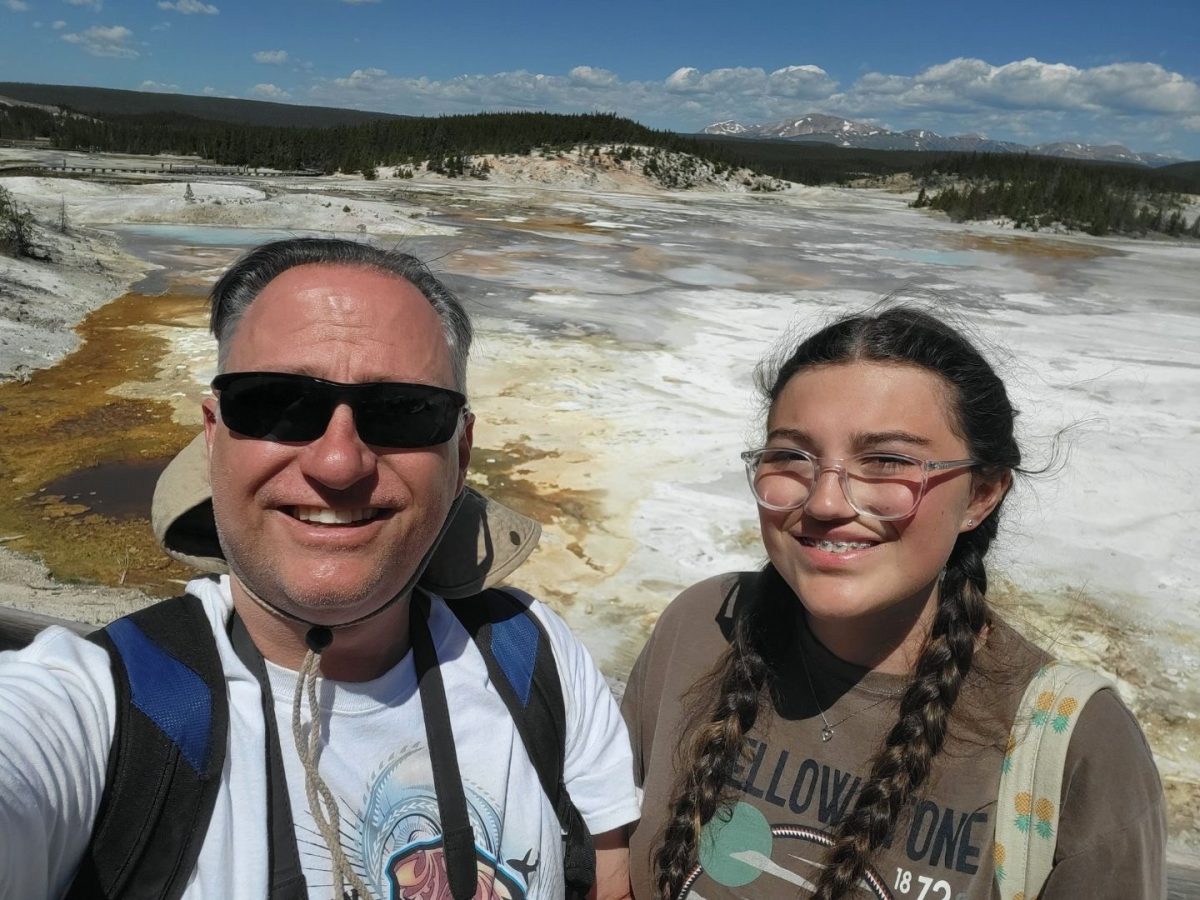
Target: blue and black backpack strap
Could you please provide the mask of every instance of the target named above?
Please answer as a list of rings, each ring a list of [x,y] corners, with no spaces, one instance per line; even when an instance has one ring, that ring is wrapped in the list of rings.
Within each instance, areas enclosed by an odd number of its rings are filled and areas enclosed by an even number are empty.
[[[560,679],[550,640],[541,622],[521,597],[494,587],[471,597],[446,602],[481,651],[493,684],[507,706],[544,791],[553,804],[564,835],[564,870],[568,896],[584,896],[595,880],[595,853],[588,827],[570,797],[564,781],[566,734],[566,714]]]
[[[105,788],[91,840],[68,896],[72,900],[104,898],[174,900],[182,895],[200,852],[217,797],[225,755],[229,718],[224,676],[208,620],[198,598],[186,595],[158,603],[117,620],[88,637],[109,652],[116,694],[116,719]]]

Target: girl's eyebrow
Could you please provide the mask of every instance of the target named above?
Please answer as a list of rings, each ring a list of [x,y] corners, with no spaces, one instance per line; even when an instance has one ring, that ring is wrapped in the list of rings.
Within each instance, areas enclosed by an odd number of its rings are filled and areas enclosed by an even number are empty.
[[[930,439],[913,433],[900,430],[892,430],[880,432],[862,432],[852,435],[852,444],[857,448],[863,448],[874,447],[882,444],[897,443],[904,443],[922,447],[926,447],[931,444]]]
[[[779,439],[785,439],[797,444],[802,444],[811,443],[811,439],[807,433],[799,429],[791,428],[777,428],[771,430],[766,437],[768,441]]]
[[[886,444],[903,443],[919,447],[930,446],[930,439],[901,429],[877,432],[855,432],[850,437],[850,444],[856,452]],[[809,433],[801,429],[786,427],[771,429],[767,436],[768,441],[786,440],[799,445],[813,445],[813,439]]]

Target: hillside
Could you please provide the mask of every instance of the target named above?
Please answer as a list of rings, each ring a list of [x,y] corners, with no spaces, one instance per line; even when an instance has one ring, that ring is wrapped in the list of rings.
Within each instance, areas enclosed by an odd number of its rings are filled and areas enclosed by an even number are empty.
[[[92,87],[0,82],[0,97],[48,106],[64,107],[99,117],[116,116],[140,116],[169,113],[228,124],[283,127],[329,127],[405,118],[391,114],[326,107],[292,105],[274,102],[191,95],[147,92]]]

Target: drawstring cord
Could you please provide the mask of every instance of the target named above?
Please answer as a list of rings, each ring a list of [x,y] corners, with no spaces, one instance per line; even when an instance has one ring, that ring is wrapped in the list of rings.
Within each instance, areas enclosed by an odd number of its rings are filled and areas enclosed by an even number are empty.
[[[319,626],[313,626],[306,635],[307,652],[298,675],[292,710],[292,724],[293,738],[305,775],[305,791],[311,815],[330,852],[334,883],[334,900],[343,900],[345,883],[349,882],[352,890],[360,900],[371,900],[372,896],[361,878],[349,863],[340,841],[340,814],[337,799],[319,774],[320,738],[320,709],[318,703],[319,662],[321,653],[332,640],[332,630]],[[310,727],[306,740],[302,726],[302,708],[306,699],[310,714]]]

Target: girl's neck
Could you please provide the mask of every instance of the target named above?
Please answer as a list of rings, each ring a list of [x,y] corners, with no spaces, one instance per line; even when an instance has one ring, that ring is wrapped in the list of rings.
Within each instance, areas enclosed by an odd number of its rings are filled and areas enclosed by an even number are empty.
[[[807,628],[823,646],[840,659],[858,666],[887,674],[912,674],[930,634],[937,605],[938,593],[935,583],[929,590],[900,603],[866,616],[851,618],[817,618],[804,611]]]

